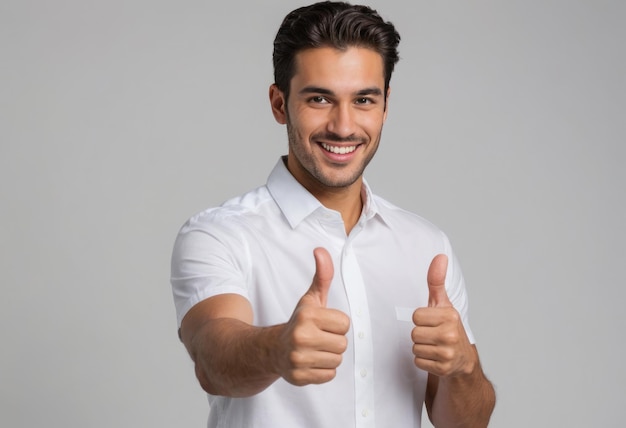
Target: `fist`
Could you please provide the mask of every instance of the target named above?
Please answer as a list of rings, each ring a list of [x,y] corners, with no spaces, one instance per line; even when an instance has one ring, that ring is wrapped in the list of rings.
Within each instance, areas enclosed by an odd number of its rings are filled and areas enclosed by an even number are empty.
[[[336,370],[342,360],[342,355],[347,347],[347,341],[346,334],[349,330],[350,322],[349,317],[344,313],[338,310],[327,308],[327,298],[334,273],[332,260],[328,252],[323,248],[315,248],[314,253],[316,267],[315,274],[310,287],[297,304],[290,319],[285,326],[281,339],[284,349],[284,357],[279,366],[279,374],[287,381],[295,385],[318,384],[328,382],[336,376]]]
[[[428,271],[427,278],[429,293],[428,307],[416,309],[412,316],[415,326],[412,331],[414,361],[416,366],[440,377],[468,374],[474,369],[476,363],[474,350],[467,337],[460,315],[450,301],[445,288],[445,283],[448,260],[446,255],[439,254],[432,261]]]

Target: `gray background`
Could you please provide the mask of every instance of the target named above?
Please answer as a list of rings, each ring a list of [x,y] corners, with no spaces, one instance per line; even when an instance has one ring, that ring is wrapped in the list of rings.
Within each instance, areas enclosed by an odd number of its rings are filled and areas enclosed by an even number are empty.
[[[271,77],[271,41],[284,14],[305,3],[273,0],[262,2],[154,1],[0,1],[0,267],[3,295],[0,301],[0,427],[203,427],[208,409],[183,346],[178,343],[169,285],[169,256],[177,229],[191,214],[261,184],[286,146],[284,129],[273,121],[266,96]],[[377,193],[431,220],[448,232],[464,267],[471,300],[470,316],[486,372],[496,385],[499,401],[492,420],[493,427],[618,427],[624,413],[626,376],[624,366],[624,260],[626,96],[626,7],[623,1],[428,1],[380,0],[369,3],[397,25],[403,40],[382,147],[366,175]]]

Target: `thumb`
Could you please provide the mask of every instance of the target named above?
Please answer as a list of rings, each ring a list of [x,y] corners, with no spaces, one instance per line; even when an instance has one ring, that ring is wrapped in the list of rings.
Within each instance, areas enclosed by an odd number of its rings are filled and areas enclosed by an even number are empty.
[[[316,269],[312,283],[307,293],[307,295],[315,298],[321,306],[326,307],[328,293],[334,274],[334,268],[331,256],[325,248],[319,247],[314,250],[314,253]]]
[[[445,287],[445,281],[448,262],[447,256],[443,254],[438,254],[432,261],[428,270],[427,279],[429,291],[429,300],[428,307],[448,307],[452,306],[447,294]]]

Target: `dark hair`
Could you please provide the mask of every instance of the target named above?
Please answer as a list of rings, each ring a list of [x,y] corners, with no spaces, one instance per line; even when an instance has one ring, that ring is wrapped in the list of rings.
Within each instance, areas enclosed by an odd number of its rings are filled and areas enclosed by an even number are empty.
[[[295,56],[298,52],[309,48],[332,47],[342,50],[355,46],[372,49],[380,54],[383,60],[384,68],[385,90],[386,94],[394,67],[399,59],[397,48],[401,38],[392,23],[384,21],[375,9],[361,5],[354,5],[344,2],[323,1],[293,10],[284,19],[274,40],[273,62],[275,83],[288,99],[290,82],[295,73]]]

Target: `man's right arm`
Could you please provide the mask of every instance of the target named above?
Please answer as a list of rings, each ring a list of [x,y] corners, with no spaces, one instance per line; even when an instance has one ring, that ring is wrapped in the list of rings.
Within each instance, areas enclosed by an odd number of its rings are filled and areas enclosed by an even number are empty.
[[[302,385],[327,382],[334,378],[347,344],[346,334],[349,328],[349,319],[347,315],[337,310],[326,308],[327,295],[333,275],[332,259],[325,249],[315,249],[316,272],[310,287],[297,304],[290,319],[286,323],[267,327],[253,326],[253,311],[249,302],[242,296],[235,294],[224,294],[209,298],[193,306],[182,320],[180,336],[195,364],[196,375],[203,389],[211,394],[238,397],[250,396],[261,392],[280,377],[295,385]]]
[[[194,306],[184,317],[181,327],[181,338],[195,364],[196,375],[203,389],[210,394],[237,397],[243,397],[253,395],[265,389],[278,378],[278,373],[274,366],[273,357],[280,326],[261,328],[252,326],[252,310],[247,300],[241,296],[234,294],[224,294],[207,299]]]

